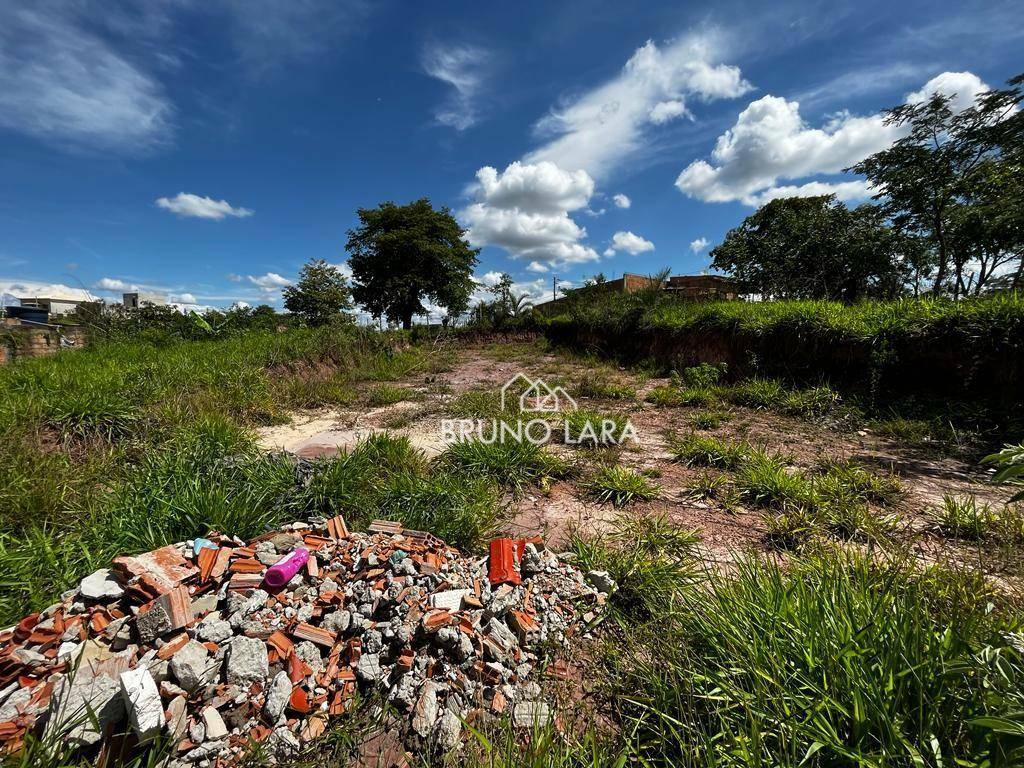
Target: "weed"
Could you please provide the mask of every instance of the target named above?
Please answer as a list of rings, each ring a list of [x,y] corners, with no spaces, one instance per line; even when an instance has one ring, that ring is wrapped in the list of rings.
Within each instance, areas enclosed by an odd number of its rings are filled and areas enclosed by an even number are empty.
[[[695,557],[695,547],[698,540],[694,532],[679,528],[663,515],[623,515],[613,521],[611,533],[596,537],[573,534],[570,546],[584,571],[594,569],[607,571],[618,587],[611,600],[617,609],[633,616],[663,615],[669,605],[684,586],[694,581],[698,568]]]
[[[636,390],[628,385],[615,382],[603,376],[584,375],[578,379],[573,391],[581,397],[603,399],[631,400],[636,397]]]
[[[692,466],[706,466],[724,469],[734,469],[750,454],[750,447],[744,443],[737,443],[714,437],[691,433],[682,437],[672,435],[668,437],[669,448],[674,460]]]
[[[588,447],[603,445],[620,445],[628,435],[629,421],[627,417],[620,414],[581,409],[576,409],[562,414],[564,435],[567,442]]]
[[[817,499],[813,485],[804,475],[789,468],[785,459],[777,454],[770,454],[764,450],[756,450],[745,456],[736,474],[736,484],[744,498],[758,505],[779,510],[790,510],[802,508],[813,508]]]
[[[477,477],[483,477],[520,493],[525,486],[542,484],[553,478],[565,477],[570,471],[568,463],[542,447],[527,441],[497,441],[489,443],[473,440],[459,441],[449,447],[439,460],[443,466]]]
[[[952,537],[971,540],[978,540],[998,529],[999,517],[995,510],[987,503],[979,503],[975,496],[955,496],[948,494],[943,496],[942,504],[933,509],[933,519],[936,526],[945,534]]]
[[[682,493],[685,497],[696,500],[711,500],[722,496],[727,486],[727,478],[723,475],[712,474],[705,471],[696,476]]]
[[[720,400],[715,389],[709,387],[687,388],[681,388],[674,386],[658,386],[649,391],[645,399],[655,405],[661,407],[673,407],[688,406],[711,407],[720,404]]]
[[[387,384],[379,384],[369,389],[366,396],[368,406],[377,407],[390,405],[407,400],[412,399],[415,393],[411,390],[405,387],[398,386]]]
[[[680,378],[682,383],[688,388],[699,389],[708,389],[718,384],[721,378],[726,373],[728,366],[723,362],[716,364],[704,363],[684,369]]]
[[[903,490],[898,476],[892,472],[885,474],[876,474],[850,461],[833,459],[825,462],[820,466],[821,474],[813,479],[819,496],[827,500],[857,503],[873,503],[883,505],[893,505],[903,497]]]
[[[634,470],[618,465],[601,468],[584,486],[589,494],[598,501],[604,503],[611,503],[619,508],[638,501],[654,499],[658,494],[659,487]]]
[[[694,414],[690,419],[691,426],[695,429],[705,430],[716,429],[730,418],[729,412],[721,410],[701,410]]]

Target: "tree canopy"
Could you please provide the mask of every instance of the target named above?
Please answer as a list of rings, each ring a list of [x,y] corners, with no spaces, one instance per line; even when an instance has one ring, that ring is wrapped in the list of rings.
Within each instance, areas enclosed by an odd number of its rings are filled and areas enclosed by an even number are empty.
[[[385,317],[392,322],[401,322],[403,328],[410,329],[413,315],[426,313],[425,300],[446,309],[450,318],[465,312],[473,289],[472,271],[477,262],[478,249],[472,249],[464,238],[465,233],[447,207],[436,211],[426,197],[406,205],[385,202],[373,209],[359,209],[360,226],[348,232],[347,249],[353,276],[353,297],[375,318]]]
[[[933,278],[932,289],[934,293],[952,293],[954,297],[980,292],[1002,271],[1016,261],[1016,270],[1010,270],[1012,288],[1021,287],[1021,256],[1024,249],[1024,215],[1021,208],[1024,161],[1024,114],[1020,107],[1024,74],[1010,80],[1007,88],[993,90],[979,96],[970,107],[956,111],[949,96],[937,93],[925,100],[900,106],[886,111],[886,122],[906,129],[905,135],[890,146],[848,169],[866,175],[876,189],[881,210],[898,231],[921,238],[926,246],[925,272]]]
[[[321,259],[310,261],[302,267],[298,282],[294,285],[286,287],[283,292],[285,309],[303,319],[308,325],[315,326],[324,325],[341,317],[341,313],[352,308],[351,292],[346,279],[338,268]]]
[[[784,198],[772,200],[727,233],[724,241],[711,252],[713,267],[731,274],[742,284],[744,291],[761,294],[765,298],[819,298],[850,302],[864,297],[891,298],[901,292],[913,259],[913,243],[889,227],[877,207],[866,205],[851,210],[829,195],[825,196]]]

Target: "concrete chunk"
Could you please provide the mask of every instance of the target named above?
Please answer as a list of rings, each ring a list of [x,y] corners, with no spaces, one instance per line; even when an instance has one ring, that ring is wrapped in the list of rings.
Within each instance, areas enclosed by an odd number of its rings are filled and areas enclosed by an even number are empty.
[[[93,675],[80,668],[73,680],[64,677],[55,688],[51,702],[51,714],[45,733],[48,738],[67,740],[76,744],[90,745],[98,742],[105,727],[122,719],[124,715],[124,702],[120,695],[121,687],[117,679],[103,674]]]
[[[267,690],[264,708],[264,712],[271,723],[276,723],[284,712],[292,692],[292,685],[286,672],[282,671],[277,674]]]
[[[109,569],[100,569],[80,581],[79,591],[85,599],[101,602],[107,602],[123,596],[124,590],[114,577]]]
[[[215,741],[223,738],[227,736],[229,732],[227,727],[223,719],[218,710],[211,706],[207,706],[202,712],[202,716],[205,727],[205,737],[207,741]]]
[[[227,660],[227,682],[238,684],[247,684],[258,681],[263,682],[269,675],[269,665],[266,645],[263,641],[256,638],[239,636],[233,638],[229,645]]]
[[[139,666],[120,675],[121,694],[132,726],[141,743],[146,743],[158,735],[164,723],[163,707],[157,685],[148,668]]]
[[[182,688],[188,691],[194,690],[207,681],[209,660],[208,650],[201,642],[191,640],[173,655],[170,661],[170,669]]]

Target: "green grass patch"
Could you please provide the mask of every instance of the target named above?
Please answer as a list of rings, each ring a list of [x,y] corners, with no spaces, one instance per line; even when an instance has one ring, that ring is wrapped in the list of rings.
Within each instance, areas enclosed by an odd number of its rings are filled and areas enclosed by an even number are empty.
[[[628,437],[628,417],[621,414],[584,409],[576,409],[562,414],[563,439],[572,444],[588,447],[619,445]]]
[[[682,436],[668,435],[668,447],[675,461],[691,466],[703,466],[724,469],[733,469],[740,465],[750,453],[751,449],[746,443],[739,443],[711,436],[690,433]]]
[[[497,441],[490,443],[474,440],[459,441],[449,447],[438,460],[440,465],[475,477],[482,477],[518,493],[526,486],[547,484],[550,480],[567,476],[571,469],[569,463],[542,447],[527,441]]]
[[[400,402],[413,399],[417,393],[406,387],[388,384],[379,384],[367,390],[366,397],[367,404],[372,407],[378,407],[390,405]]]
[[[620,465],[602,467],[585,483],[584,487],[590,496],[601,503],[611,503],[615,506],[622,507],[637,502],[656,498],[660,490],[659,486],[640,473]]]

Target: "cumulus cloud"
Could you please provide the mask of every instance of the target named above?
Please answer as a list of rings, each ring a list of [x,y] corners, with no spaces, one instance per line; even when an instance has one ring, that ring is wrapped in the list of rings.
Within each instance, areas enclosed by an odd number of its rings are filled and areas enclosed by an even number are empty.
[[[688,114],[685,104],[680,100],[671,100],[660,102],[652,107],[648,114],[651,122],[660,125],[671,121],[677,118]]]
[[[662,46],[650,41],[638,48],[615,77],[554,110],[537,123],[536,129],[541,136],[551,137],[545,145],[526,156],[526,162],[552,161],[562,168],[586,170],[591,176],[603,177],[643,146],[646,128],[656,121],[664,121],[685,113],[687,98],[706,101],[740,96],[751,89],[737,67],[720,63],[725,51],[719,34],[710,31],[688,36]]]
[[[437,122],[460,131],[467,129],[478,121],[478,115],[476,101],[483,84],[483,73],[486,61],[485,50],[467,45],[449,45],[431,44],[424,49],[421,60],[425,73],[451,86],[454,92],[434,111]]]
[[[170,297],[170,302],[175,304],[196,305],[197,303],[196,297],[192,293],[186,292],[179,294],[172,294]]]
[[[919,90],[908,94],[905,98],[905,102],[911,104],[921,103],[929,99],[936,93],[950,97],[950,107],[955,112],[960,112],[972,106],[978,96],[991,89],[978,76],[970,72],[944,72],[931,79]]]
[[[58,283],[50,283],[12,278],[0,278],[0,296],[6,295],[18,298],[51,298],[84,301],[95,300],[95,296],[85,289],[72,287]]]
[[[524,164],[517,161],[512,163],[501,173],[489,166],[479,169],[476,176],[479,185],[482,202],[498,208],[515,209],[526,212],[549,214],[580,209],[586,206],[594,191],[594,181],[584,170],[566,171],[551,162],[542,162],[535,164]]]
[[[545,273],[549,271],[549,267],[537,261],[532,261],[526,266],[526,271],[536,273]]]
[[[34,136],[61,147],[87,148],[126,153],[144,151],[170,142],[173,131],[173,107],[158,81],[89,27],[89,16],[76,4],[0,4],[0,127]]]
[[[274,293],[285,287],[291,285],[293,281],[278,274],[272,272],[268,272],[263,275],[257,276],[248,275],[246,279],[251,283],[259,288],[263,292],[269,294]]]
[[[530,164],[514,162],[501,172],[489,166],[479,169],[475,189],[476,201],[460,211],[460,217],[468,228],[468,238],[474,246],[492,245],[503,248],[515,258],[556,266],[592,261],[599,258],[595,250],[579,242],[586,237],[586,230],[575,222],[568,213],[586,207],[594,189],[593,179],[584,171],[567,171],[549,162]]]
[[[159,198],[154,203],[159,207],[183,217],[192,217],[215,220],[219,220],[229,217],[245,218],[252,215],[254,211],[241,207],[234,207],[224,200],[215,200],[211,198],[183,192],[179,192],[174,198],[163,197]]]
[[[733,126],[718,138],[710,159],[691,162],[676,179],[676,188],[691,197],[708,202],[740,201],[748,205],[757,206],[777,197],[834,194],[845,200],[864,199],[874,192],[863,180],[841,181],[810,179],[814,176],[836,174],[872,154],[886,148],[905,133],[905,128],[886,124],[883,115],[856,116],[844,111],[833,115],[819,128],[810,127],[799,114],[799,102],[768,95],[751,103],[741,112]],[[919,91],[907,95],[907,101],[921,101],[935,91],[951,96],[954,107],[962,109],[972,103],[977,94],[988,89],[982,81],[970,73],[944,73],[932,79]],[[780,182],[809,179],[801,184],[780,184]]]
[[[134,291],[138,290],[138,286],[126,282],[117,278],[104,277],[94,283],[94,287],[98,290],[110,291],[117,292]]]
[[[655,247],[652,242],[630,231],[619,231],[613,234],[611,245],[605,250],[604,255],[607,257],[614,256],[617,252],[624,251],[632,255],[637,255],[644,252],[654,251]]]
[[[619,193],[613,196],[613,201],[616,206],[621,209],[629,209],[631,206],[631,199],[624,194]]]
[[[695,255],[706,249],[709,243],[708,239],[704,237],[700,237],[690,242],[689,248]]]

